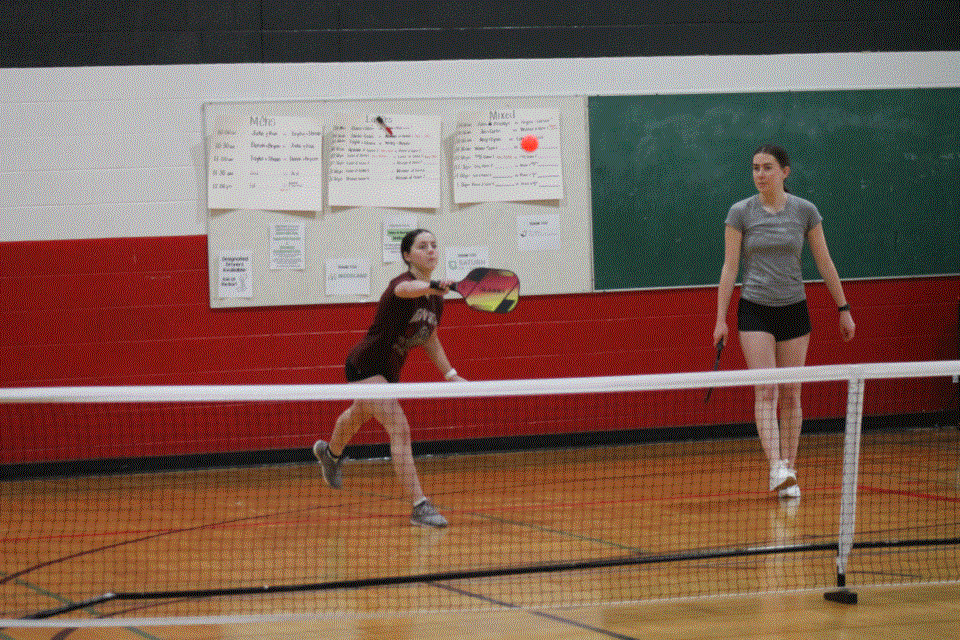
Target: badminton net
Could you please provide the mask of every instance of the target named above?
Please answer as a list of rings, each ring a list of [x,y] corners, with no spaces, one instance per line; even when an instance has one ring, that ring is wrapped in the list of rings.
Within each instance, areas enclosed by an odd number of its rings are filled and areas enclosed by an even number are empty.
[[[0,618],[70,620],[324,613],[332,615],[579,605],[726,594],[959,580],[960,470],[956,384],[960,361],[616,377],[417,384],[1,389]],[[329,438],[336,420],[354,400],[402,411],[412,434],[416,470],[424,493],[450,526],[412,526],[412,500],[390,454],[390,437],[376,420],[364,422],[346,448],[342,489],[327,487],[311,449],[315,441]],[[800,497],[770,491],[770,461],[756,421],[791,421],[784,406],[765,416],[755,403],[755,387],[784,389],[798,384],[802,387],[803,422],[794,466]]]

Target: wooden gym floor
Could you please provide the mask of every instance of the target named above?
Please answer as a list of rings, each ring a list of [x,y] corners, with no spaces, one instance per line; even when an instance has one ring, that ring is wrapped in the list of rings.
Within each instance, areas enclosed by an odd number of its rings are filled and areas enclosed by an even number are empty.
[[[822,594],[835,585],[835,550],[824,548],[837,539],[842,438],[835,435],[804,436],[797,468],[803,495],[799,501],[780,501],[766,491],[765,463],[756,440],[643,445],[418,459],[423,486],[452,525],[442,530],[413,528],[389,461],[352,462],[346,465],[343,491],[324,487],[314,464],[3,482],[0,486],[0,618],[16,618],[108,593],[192,591],[201,589],[315,584],[368,578],[603,560],[624,561],[621,566],[499,576],[467,580],[435,579],[407,586],[289,592],[223,597],[184,593],[86,606],[60,617],[88,625],[133,620],[122,627],[0,628],[0,640],[146,638],[189,640],[224,638],[668,638],[955,638],[960,618],[960,571],[956,544],[855,550],[846,574],[861,600],[856,606],[827,602]],[[864,434],[860,465],[857,540],[864,542],[960,537],[960,439],[955,428]],[[155,618],[216,616],[168,626]]]

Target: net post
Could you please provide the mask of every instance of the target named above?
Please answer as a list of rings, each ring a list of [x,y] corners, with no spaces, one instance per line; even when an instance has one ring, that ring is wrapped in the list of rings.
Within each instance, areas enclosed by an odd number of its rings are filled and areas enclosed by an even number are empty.
[[[843,458],[842,487],[839,521],[837,564],[837,589],[823,594],[826,600],[846,604],[856,604],[858,595],[846,588],[846,571],[850,553],[854,543],[857,499],[857,486],[865,384],[863,367],[851,365],[847,393],[847,411],[846,415]]]

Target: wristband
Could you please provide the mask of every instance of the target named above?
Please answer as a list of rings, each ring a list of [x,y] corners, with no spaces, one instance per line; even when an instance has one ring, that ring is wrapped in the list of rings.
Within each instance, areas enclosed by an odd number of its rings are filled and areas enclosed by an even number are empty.
[[[838,312],[850,311],[851,307],[849,303],[841,306],[838,306]]]
[[[446,380],[450,380],[458,375],[457,371],[453,368],[451,368],[444,376]]]

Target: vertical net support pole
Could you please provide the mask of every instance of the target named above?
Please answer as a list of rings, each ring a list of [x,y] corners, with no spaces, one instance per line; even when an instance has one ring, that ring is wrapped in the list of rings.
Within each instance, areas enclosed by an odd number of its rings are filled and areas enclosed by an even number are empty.
[[[858,595],[846,587],[846,571],[849,558],[854,543],[857,499],[857,488],[865,381],[863,377],[862,367],[852,366],[848,383],[848,396],[843,457],[842,487],[839,522],[838,551],[836,560],[837,568],[837,589],[823,594],[827,600],[845,604],[856,604]]]

